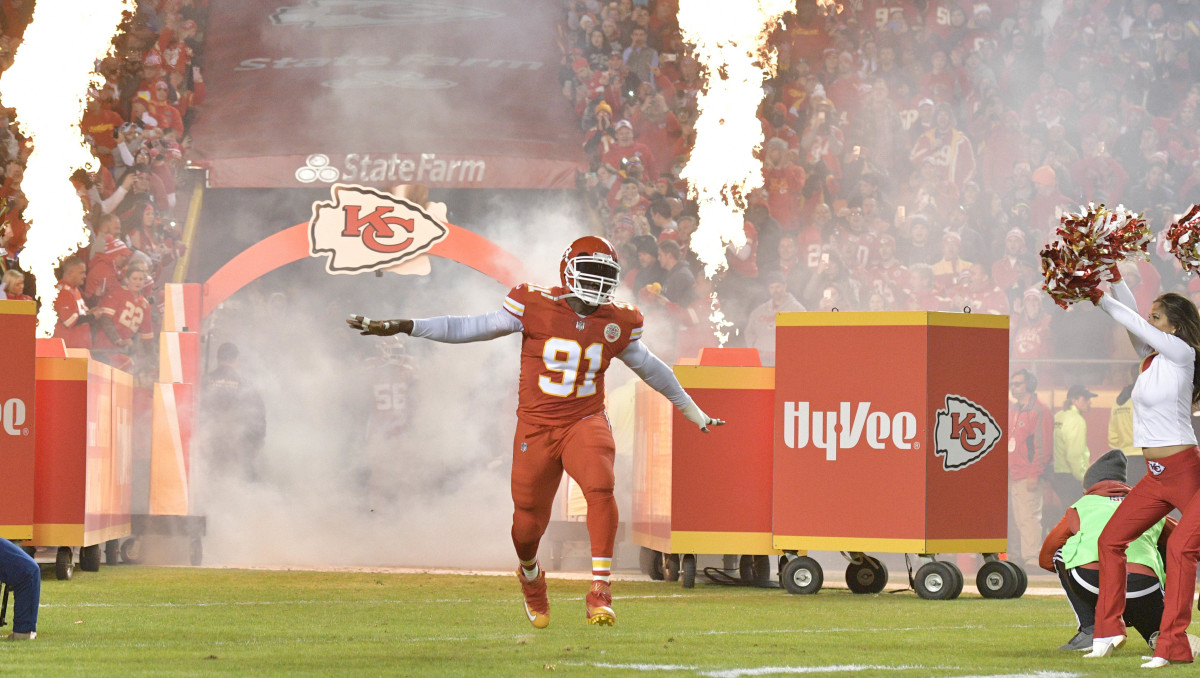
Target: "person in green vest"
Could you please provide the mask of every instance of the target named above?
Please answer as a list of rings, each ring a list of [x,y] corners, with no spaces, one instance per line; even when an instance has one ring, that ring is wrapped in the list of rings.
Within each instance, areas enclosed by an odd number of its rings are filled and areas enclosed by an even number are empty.
[[[1044,541],[1039,557],[1039,566],[1057,574],[1078,620],[1078,629],[1074,637],[1058,649],[1083,651],[1091,649],[1099,587],[1098,539],[1102,530],[1131,488],[1127,484],[1127,458],[1120,449],[1111,449],[1088,468],[1084,476],[1085,494],[1072,505]],[[1127,594],[1123,619],[1140,633],[1153,649],[1163,611],[1164,553],[1168,537],[1176,524],[1174,519],[1165,517],[1128,545]]]

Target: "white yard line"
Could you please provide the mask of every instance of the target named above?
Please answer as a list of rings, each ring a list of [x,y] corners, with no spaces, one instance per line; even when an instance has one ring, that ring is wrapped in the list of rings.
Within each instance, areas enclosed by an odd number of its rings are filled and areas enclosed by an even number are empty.
[[[901,665],[860,665],[856,664],[815,666],[774,666],[746,667],[706,670],[694,665],[609,663],[576,664],[572,662],[571,666],[588,666],[596,668],[623,671],[655,672],[660,671],[685,671],[709,678],[738,678],[773,675],[838,674],[863,672],[900,671],[918,670],[923,671],[954,672],[958,667],[946,666]],[[955,676],[951,674],[949,678],[1076,678],[1083,674],[1047,671],[1032,672],[1004,674],[985,674],[965,676]]]

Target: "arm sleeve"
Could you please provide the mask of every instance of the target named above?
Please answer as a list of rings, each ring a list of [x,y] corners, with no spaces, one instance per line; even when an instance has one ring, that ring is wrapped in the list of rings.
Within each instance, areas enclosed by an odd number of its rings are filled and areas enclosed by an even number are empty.
[[[1166,359],[1178,365],[1186,365],[1194,361],[1195,349],[1178,337],[1164,333],[1151,325],[1134,310],[1105,294],[1098,302],[1099,307],[1128,330],[1136,350],[1142,358],[1153,349]]]
[[[1125,282],[1122,280],[1111,285],[1111,289],[1112,295],[1115,300],[1133,311],[1133,313],[1140,316],[1137,305],[1136,299],[1131,290]],[[1138,355],[1142,357],[1149,354],[1153,350],[1144,343],[1144,342],[1131,332],[1128,335],[1133,346]]]
[[[520,320],[504,310],[497,310],[486,314],[471,316],[442,316],[424,319],[414,319],[411,336],[423,338],[445,343],[464,343],[489,340],[513,333],[522,331],[523,326]]]
[[[101,211],[106,214],[111,214],[127,195],[127,191],[123,186],[118,186],[112,194],[106,199],[100,200]]]
[[[1040,567],[1051,572],[1055,571],[1053,560],[1055,554],[1067,541],[1073,534],[1069,524],[1069,516],[1065,515],[1050,531],[1045,540],[1039,553],[1038,562]],[[1069,508],[1067,512],[1075,510]]]
[[[625,350],[617,356],[640,378],[670,401],[677,409],[684,410],[695,404],[679,383],[671,369],[648,349],[639,339],[629,343]]]

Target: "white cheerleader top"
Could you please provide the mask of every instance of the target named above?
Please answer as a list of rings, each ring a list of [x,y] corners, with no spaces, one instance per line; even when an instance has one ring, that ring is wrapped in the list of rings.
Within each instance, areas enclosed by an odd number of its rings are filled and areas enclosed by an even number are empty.
[[[1157,353],[1137,378],[1132,392],[1133,412],[1133,445],[1137,447],[1158,447],[1181,444],[1196,445],[1197,439],[1191,424],[1192,410],[1193,374],[1197,350],[1175,335],[1165,333],[1154,327],[1138,313],[1135,297],[1122,280],[1112,286],[1112,296],[1104,295],[1097,305],[1128,330],[1133,347],[1143,360],[1153,353]]]

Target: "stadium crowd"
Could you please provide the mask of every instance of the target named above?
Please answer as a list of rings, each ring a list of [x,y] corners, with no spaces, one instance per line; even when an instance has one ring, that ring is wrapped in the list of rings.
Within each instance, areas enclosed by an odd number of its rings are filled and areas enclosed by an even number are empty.
[[[693,354],[709,338],[707,288],[715,283],[725,313],[740,332],[734,339],[771,352],[774,333],[761,331],[782,303],[811,310],[934,310],[1012,314],[1012,361],[1041,370],[1044,381],[1103,383],[1116,375],[1105,365],[1066,375],[1043,362],[1053,358],[1134,358],[1095,313],[1054,313],[1040,288],[1039,249],[1053,237],[1059,215],[1093,201],[1143,212],[1156,232],[1200,198],[1200,93],[1192,63],[1200,58],[1200,5],[1184,2],[1133,0],[1045,3],[1034,0],[865,0],[839,3],[837,12],[801,0],[770,38],[779,62],[758,112],[765,138],[763,188],[749,195],[746,213],[747,250],[733,254],[724,277],[708,282],[685,246],[680,256],[692,275],[669,273],[657,260],[663,242],[686,243],[698,220],[680,173],[694,140],[701,69],[682,44],[674,0],[567,0],[562,24],[563,94],[579,116],[583,144],[592,165],[578,179],[598,229],[621,246],[632,286],[643,306],[664,308],[675,321],[677,355]],[[1162,290],[1183,289],[1200,299],[1200,281],[1185,279],[1171,256],[1156,251],[1151,261],[1130,267],[1127,279],[1144,305]]]
[[[204,27],[208,13],[208,0],[139,0],[136,13],[128,14],[114,42],[113,53],[96,65],[104,83],[90,93],[81,123],[82,134],[100,164],[98,172],[80,170],[70,177],[84,206],[92,242],[61,262],[55,305],[59,319],[53,333],[74,348],[91,348],[94,356],[151,382],[157,367],[156,331],[160,326],[163,287],[185,249],[179,224],[187,212],[189,177],[185,169],[189,147],[188,126],[205,95],[201,70]],[[14,123],[19,111],[0,109],[0,166],[3,170],[0,200],[0,267],[3,271],[3,291],[7,298],[33,298],[38,281],[22,266],[20,256],[30,227],[22,218],[26,200],[21,188],[22,172],[32,148]],[[34,0],[0,0],[0,69],[9,67],[33,12]]]

